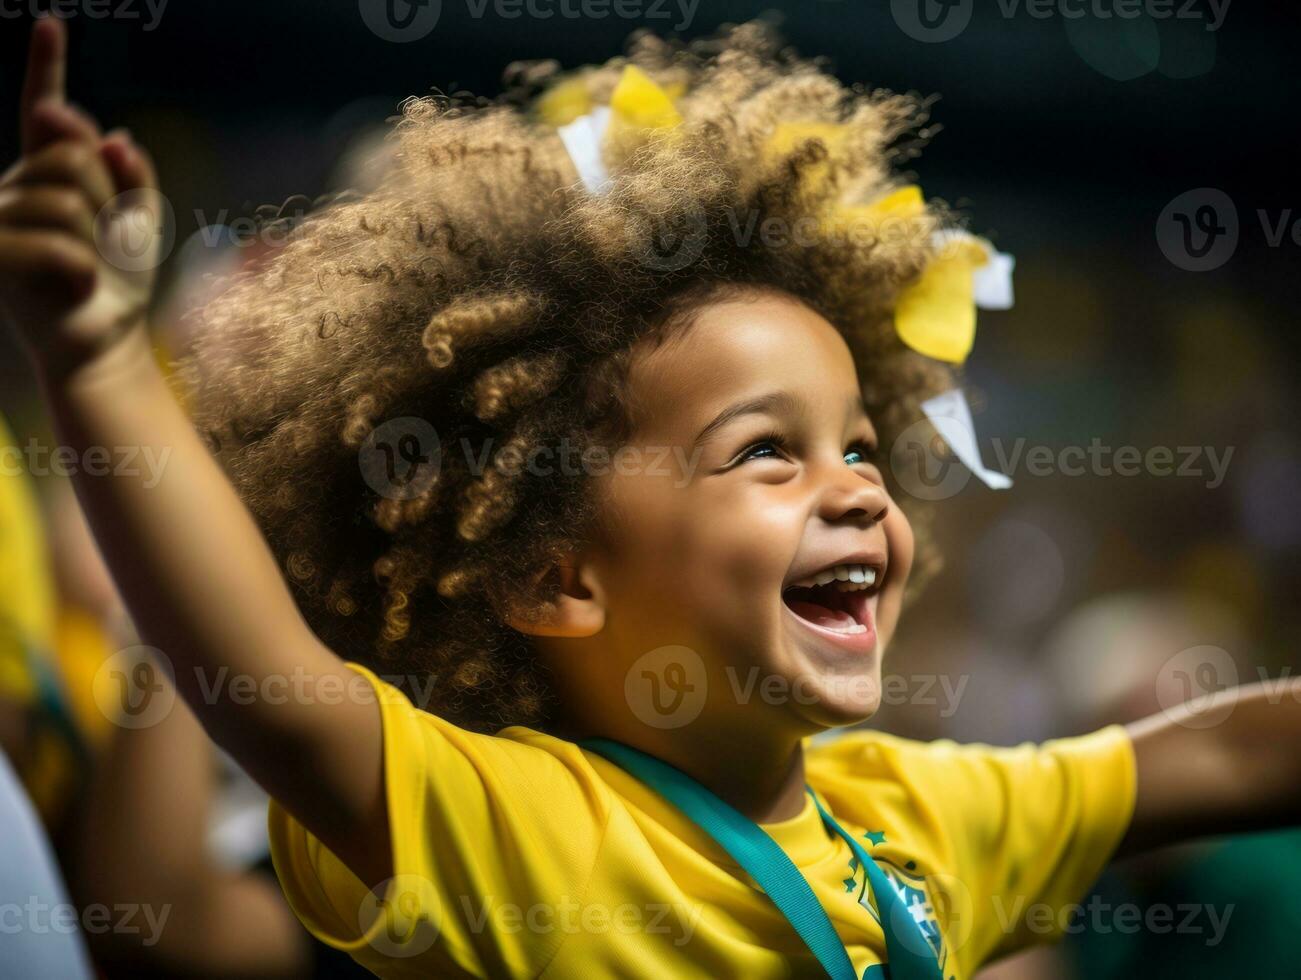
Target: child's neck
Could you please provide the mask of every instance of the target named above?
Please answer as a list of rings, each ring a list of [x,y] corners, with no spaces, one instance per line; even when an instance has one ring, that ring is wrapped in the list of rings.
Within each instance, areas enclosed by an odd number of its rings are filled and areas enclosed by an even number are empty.
[[[698,722],[690,726],[692,738],[675,737],[672,731],[656,731],[638,723],[629,726],[628,731],[582,731],[571,726],[556,726],[551,729],[556,736],[575,741],[597,735],[634,747],[681,770],[737,810],[757,823],[772,823],[794,818],[802,812],[805,801],[805,780],[802,742],[797,738],[759,739],[752,730],[740,737],[733,733],[704,734]]]
[[[712,746],[705,752],[696,754],[707,756],[703,759],[686,758],[678,766],[740,812],[757,823],[773,823],[793,818],[802,812],[805,801],[805,781],[802,745],[798,741],[781,752],[772,753],[766,758],[748,758],[746,753],[719,752]]]

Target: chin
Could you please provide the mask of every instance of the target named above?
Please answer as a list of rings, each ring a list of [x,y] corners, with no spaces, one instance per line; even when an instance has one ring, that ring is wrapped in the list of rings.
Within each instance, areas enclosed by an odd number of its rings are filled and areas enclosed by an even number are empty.
[[[820,730],[848,727],[866,722],[876,715],[881,703],[881,687],[879,675],[870,675],[843,681],[853,687],[849,692],[835,689],[821,691],[816,699],[806,699],[806,703],[797,703],[796,707],[803,719]]]
[[[882,703],[881,663],[877,646],[846,656],[843,651],[830,651],[818,644],[795,643],[788,646],[785,663],[795,668],[785,671],[788,690],[792,691],[791,709],[809,733],[860,724],[874,717]]]

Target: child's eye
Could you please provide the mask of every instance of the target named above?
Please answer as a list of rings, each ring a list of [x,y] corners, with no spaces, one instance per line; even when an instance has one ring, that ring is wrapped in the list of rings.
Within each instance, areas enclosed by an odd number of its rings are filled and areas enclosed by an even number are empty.
[[[876,457],[876,447],[865,444],[856,444],[848,448],[843,456],[847,465],[854,465],[873,462]]]
[[[736,463],[741,463],[755,459],[774,459],[781,458],[783,446],[782,442],[778,437],[770,436],[752,444],[742,451],[736,458]]]

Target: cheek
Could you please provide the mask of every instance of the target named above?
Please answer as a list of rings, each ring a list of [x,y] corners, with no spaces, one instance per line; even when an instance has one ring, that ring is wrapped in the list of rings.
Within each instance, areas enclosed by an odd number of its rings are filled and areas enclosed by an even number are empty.
[[[739,599],[743,604],[752,606],[755,599],[767,600],[775,597],[799,545],[804,526],[805,510],[799,500],[783,500],[782,488],[762,483],[747,483],[735,487],[721,484],[700,495],[693,504],[694,512],[688,519],[698,551],[710,565],[721,570],[734,589],[745,588],[749,593]]]
[[[800,510],[775,498],[771,487],[751,485],[735,491],[720,482],[673,486],[673,481],[629,478],[613,486],[612,506],[609,512],[611,571],[625,586],[625,595],[641,594],[643,601],[671,604],[679,611],[694,610],[693,619],[703,616],[720,624],[734,617],[752,619],[762,603],[772,604],[800,540]]]
[[[915,551],[915,538],[909,521],[898,506],[894,505],[885,519],[884,526],[889,552],[889,567],[887,585],[878,608],[878,634],[882,644],[888,643],[892,636],[902,611],[904,591],[913,563]]]
[[[884,523],[889,553],[889,559],[892,578],[897,575],[896,583],[901,586],[905,584],[913,562],[915,551],[915,540],[911,525],[901,508],[893,503]]]

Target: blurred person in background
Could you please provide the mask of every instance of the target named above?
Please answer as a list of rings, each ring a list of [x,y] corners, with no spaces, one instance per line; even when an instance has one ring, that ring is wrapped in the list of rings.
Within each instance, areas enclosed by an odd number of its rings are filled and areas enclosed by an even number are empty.
[[[75,927],[55,929],[34,919],[38,908],[48,915],[57,907],[68,907],[66,887],[40,814],[16,767],[34,784],[42,769],[40,745],[49,737],[42,729],[42,682],[31,670],[33,660],[43,660],[54,643],[54,606],[36,498],[26,477],[9,456],[12,440],[6,420],[0,415],[0,907],[3,911],[4,968],[22,976],[90,977],[90,968],[82,935]]]
[[[0,619],[0,728],[4,746],[53,841],[76,907],[138,908],[129,927],[85,930],[83,938],[96,965],[108,975],[295,977],[360,976],[352,962],[315,942],[295,921],[269,869],[264,797],[223,753],[218,755],[192,713],[170,690],[158,695],[161,709],[134,716],[118,703],[113,675],[114,653],[139,642],[67,481],[44,476],[45,514],[15,452],[16,441],[0,419],[0,447],[9,450],[0,479],[0,597],[5,598]],[[60,955],[48,933],[24,937],[34,945],[49,941],[52,955]]]

